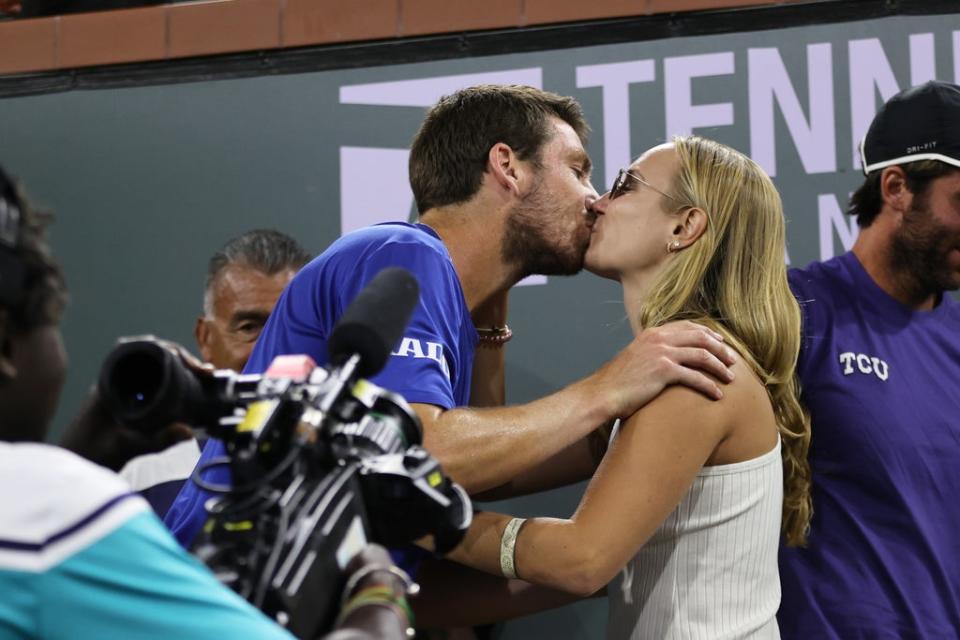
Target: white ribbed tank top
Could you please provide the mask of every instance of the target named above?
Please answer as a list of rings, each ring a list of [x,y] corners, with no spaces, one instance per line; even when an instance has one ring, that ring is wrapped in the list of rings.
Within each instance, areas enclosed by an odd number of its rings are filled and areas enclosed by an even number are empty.
[[[779,639],[776,616],[781,596],[777,557],[780,533],[783,492],[782,464],[779,439],[776,447],[760,457],[733,464],[703,467],[679,505],[608,587],[609,604],[608,639],[670,639],[715,640],[739,638]]]

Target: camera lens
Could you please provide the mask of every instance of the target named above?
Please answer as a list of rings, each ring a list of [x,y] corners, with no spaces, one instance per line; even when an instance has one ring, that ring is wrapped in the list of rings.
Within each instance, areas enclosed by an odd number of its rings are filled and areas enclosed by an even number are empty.
[[[161,358],[151,350],[128,353],[115,363],[107,383],[112,388],[122,410],[135,412],[144,408],[154,402],[160,389],[163,385],[164,377],[164,364]]]
[[[200,417],[206,417],[205,409],[214,403],[208,399],[195,375],[168,349],[151,340],[139,340],[122,343],[111,352],[104,363],[99,380],[100,395],[118,421],[145,432],[153,432],[175,421],[183,421],[193,424]]]

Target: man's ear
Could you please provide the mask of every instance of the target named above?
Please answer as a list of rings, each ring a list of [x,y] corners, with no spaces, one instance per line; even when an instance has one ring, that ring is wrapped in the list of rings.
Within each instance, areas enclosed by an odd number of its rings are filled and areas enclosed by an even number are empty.
[[[210,344],[211,336],[210,321],[204,316],[198,316],[195,323],[194,332],[195,340],[203,362],[209,362],[212,355]]]
[[[901,213],[907,212],[912,204],[913,195],[907,185],[905,172],[899,165],[883,168],[880,178],[880,190],[883,203],[895,211]]]
[[[503,189],[519,196],[522,191],[522,169],[518,158],[512,148],[503,142],[493,145],[488,153],[487,170],[496,183]]]
[[[678,220],[672,231],[671,242],[676,244],[677,250],[681,250],[695,243],[703,234],[707,228],[707,216],[705,212],[698,207],[686,207],[678,213]]]
[[[12,358],[12,346],[9,314],[6,309],[0,309],[0,385],[12,380],[16,377],[17,371]]]

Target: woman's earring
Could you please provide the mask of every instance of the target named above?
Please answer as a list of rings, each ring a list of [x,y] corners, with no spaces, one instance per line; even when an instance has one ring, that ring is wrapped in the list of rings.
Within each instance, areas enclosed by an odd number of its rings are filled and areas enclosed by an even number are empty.
[[[680,243],[677,239],[667,244],[667,249],[668,253],[671,253],[680,250]]]

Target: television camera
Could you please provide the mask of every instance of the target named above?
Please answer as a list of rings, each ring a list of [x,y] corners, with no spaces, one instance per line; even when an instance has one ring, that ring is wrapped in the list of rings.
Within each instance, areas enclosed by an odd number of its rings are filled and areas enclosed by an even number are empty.
[[[106,358],[99,381],[100,394],[119,422],[148,432],[178,421],[202,428],[225,444],[226,455],[196,469],[192,480],[213,496],[205,505],[209,518],[191,548],[220,580],[299,637],[313,638],[330,629],[338,611],[348,562],[369,540],[394,549],[431,534],[438,554],[451,550],[462,538],[472,518],[472,504],[463,489],[444,475],[437,461],[423,448],[420,422],[403,398],[364,379],[382,369],[402,334],[418,298],[418,284],[410,273],[393,267],[378,274],[341,316],[328,341],[331,366],[319,368],[308,356],[280,356],[262,376],[218,371],[209,376],[189,370],[175,353],[153,338],[122,341]],[[228,467],[233,483],[215,486],[203,477],[211,467]]]

